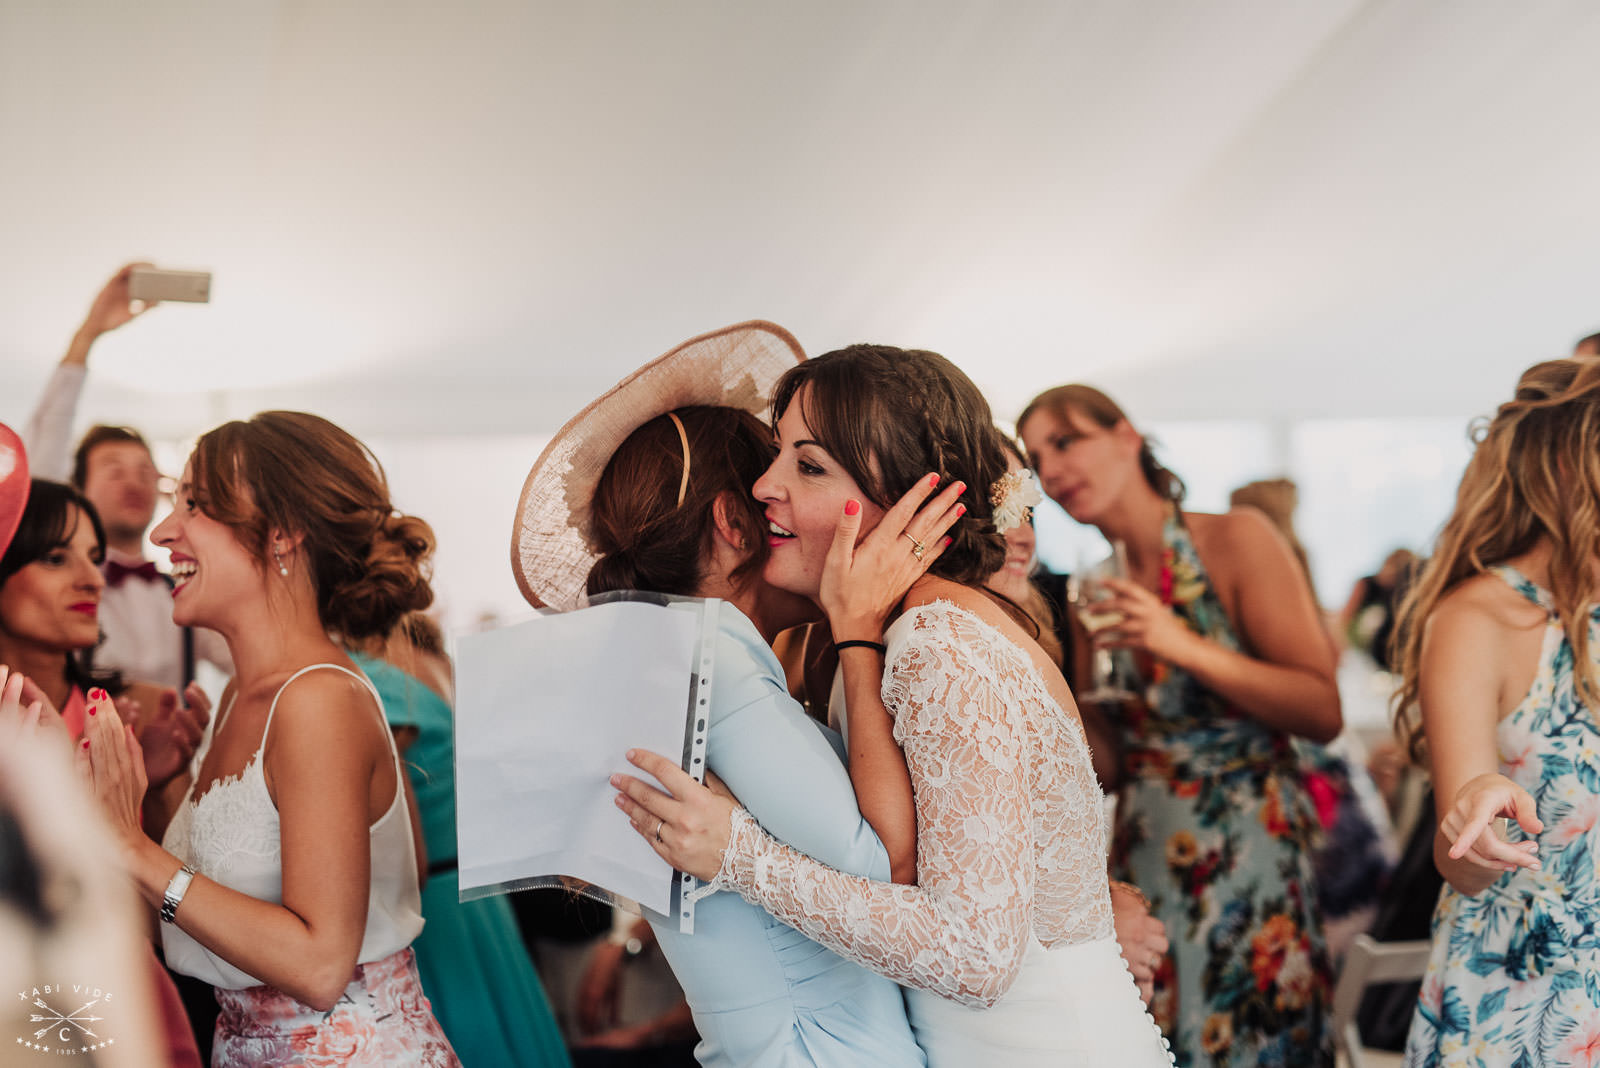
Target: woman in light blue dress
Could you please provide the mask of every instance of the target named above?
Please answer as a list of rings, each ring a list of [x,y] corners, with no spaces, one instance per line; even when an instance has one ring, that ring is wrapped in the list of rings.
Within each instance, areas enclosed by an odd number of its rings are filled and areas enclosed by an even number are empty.
[[[770,532],[750,489],[772,456],[772,431],[748,410],[710,405],[666,407],[697,389],[707,402],[765,406],[761,375],[771,381],[798,357],[798,345],[775,328],[747,326],[698,339],[637,373],[562,429],[536,465],[525,487],[518,539],[521,585],[534,604],[567,607],[589,594],[628,589],[722,598],[706,763],[776,837],[843,870],[882,880],[891,878],[890,854],[859,810],[837,736],[810,718],[790,695],[770,641],[781,630],[815,618],[813,605],[765,586],[760,577]],[[772,1068],[779,1066],[922,1066],[925,1062],[907,1023],[900,990],[894,983],[825,949],[733,893],[715,893],[697,903],[694,935],[682,935],[669,919],[645,913],[690,1005],[702,1040],[695,1054],[702,1065]],[[560,567],[547,547],[569,522],[559,515],[571,500],[582,501],[584,536],[578,552],[580,567]],[[714,364],[725,357],[756,379],[743,398],[723,392],[738,376]],[[583,438],[608,424],[622,441],[608,440],[585,462]],[[662,388],[659,375],[684,388]]]

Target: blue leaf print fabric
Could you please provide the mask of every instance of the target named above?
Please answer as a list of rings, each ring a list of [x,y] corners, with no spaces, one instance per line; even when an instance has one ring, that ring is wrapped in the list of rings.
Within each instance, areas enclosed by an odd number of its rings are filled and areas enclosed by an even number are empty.
[[[1483,892],[1468,897],[1445,885],[1433,920],[1433,952],[1407,1042],[1406,1068],[1516,1068],[1553,1065],[1600,1068],[1600,879],[1594,850],[1600,813],[1600,739],[1594,713],[1582,704],[1575,686],[1573,655],[1547,592],[1508,566],[1491,570],[1549,614],[1536,678],[1525,698],[1497,727],[1501,771],[1534,796],[1544,829],[1538,838],[1542,871],[1509,871]],[[1600,608],[1590,616],[1590,654],[1600,663]],[[1512,822],[1508,837],[1515,842],[1528,836]]]

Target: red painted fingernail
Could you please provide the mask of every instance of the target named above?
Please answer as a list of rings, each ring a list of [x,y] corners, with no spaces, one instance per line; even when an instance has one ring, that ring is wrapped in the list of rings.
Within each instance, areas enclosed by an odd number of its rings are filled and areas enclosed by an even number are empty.
[[[88,709],[88,715],[93,717],[96,713],[96,708],[91,704]]]
[[[953,540],[951,537],[947,536],[943,538],[942,547],[947,547],[952,544]]]
[[[957,482],[957,490],[958,494],[964,493],[967,487],[964,482]]]
[[[850,500],[846,503],[844,511],[847,516],[854,516],[858,514],[860,510],[860,505],[858,501]]]
[[[929,476],[929,483],[930,487],[936,487],[940,480],[940,476],[936,473]]]
[[[956,512],[958,517],[965,514],[966,510],[966,506],[958,504],[956,507]]]
[[[90,748],[90,743],[88,739],[84,739],[82,743],[82,748],[86,750]]]

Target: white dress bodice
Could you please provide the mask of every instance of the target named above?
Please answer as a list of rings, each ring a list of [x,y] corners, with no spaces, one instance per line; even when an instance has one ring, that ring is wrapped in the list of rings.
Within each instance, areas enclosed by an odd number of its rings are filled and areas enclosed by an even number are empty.
[[[336,664],[316,664],[300,670],[286,680],[274,696],[257,750],[239,774],[219,780],[196,801],[192,788],[169,825],[162,843],[165,849],[203,875],[224,886],[274,904],[282,904],[282,863],[279,817],[264,780],[263,755],[277,703],[284,690],[300,676],[317,669],[334,669],[355,677],[371,692],[379,722],[383,723],[381,702],[366,677]],[[371,853],[370,884],[366,926],[357,963],[376,962],[410,945],[423,926],[414,841],[404,791],[404,772],[387,725],[383,726],[396,766],[396,795],[387,810],[368,828]],[[174,924],[161,924],[165,957],[170,968],[227,990],[262,985],[262,981],[216,956]],[[232,702],[218,717],[218,730],[232,708]]]
[[[1005,1063],[1165,1065],[1172,1063],[1116,949],[1107,881],[1101,795],[1080,721],[1054,699],[1028,652],[971,612],[943,601],[914,607],[888,628],[883,696],[912,779],[917,815],[917,885],[905,886],[843,875],[775,841],[740,808],[715,886],[732,888],[815,940],[907,986],[908,1013],[931,1065],[972,1063],[975,1050],[999,1051],[996,1035],[1009,1036]],[[1070,990],[1061,984],[1066,975],[1078,976]]]

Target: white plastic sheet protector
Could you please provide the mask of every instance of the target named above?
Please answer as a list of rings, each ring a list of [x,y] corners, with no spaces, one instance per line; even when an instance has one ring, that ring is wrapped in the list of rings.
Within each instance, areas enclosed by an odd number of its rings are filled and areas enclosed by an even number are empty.
[[[677,917],[681,930],[692,932],[694,878],[672,871],[616,806],[609,776],[618,771],[652,781],[624,758],[629,747],[680,757],[681,766],[702,781],[719,602],[631,593],[620,599],[459,638],[456,643],[457,692],[455,737],[460,893],[462,901],[532,887],[560,886],[626,906],[628,899],[659,914]]]

